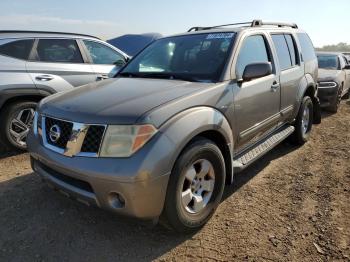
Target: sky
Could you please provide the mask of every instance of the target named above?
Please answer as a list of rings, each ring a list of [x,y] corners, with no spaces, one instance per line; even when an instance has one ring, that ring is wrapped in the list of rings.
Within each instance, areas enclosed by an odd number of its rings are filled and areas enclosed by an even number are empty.
[[[70,32],[92,34],[106,40],[125,34],[134,34],[154,32],[169,35],[183,32],[193,26],[205,26],[229,23],[250,21],[254,19],[261,19],[267,21],[295,22],[301,28],[308,32],[316,47],[343,42],[350,43],[350,0],[295,0],[291,1],[273,0],[175,0],[149,0],[145,1],[129,0],[124,1],[112,0],[80,0],[0,0],[0,30],[36,30]]]

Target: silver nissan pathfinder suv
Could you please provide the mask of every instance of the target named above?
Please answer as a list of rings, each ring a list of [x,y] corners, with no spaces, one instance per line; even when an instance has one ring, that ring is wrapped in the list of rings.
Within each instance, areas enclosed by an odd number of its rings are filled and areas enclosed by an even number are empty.
[[[186,33],[157,40],[132,59],[114,78],[98,83],[89,84],[73,90],[45,98],[38,106],[32,130],[28,138],[28,142],[33,170],[52,186],[70,197],[89,205],[95,205],[118,213],[145,219],[153,219],[162,216],[178,231],[185,232],[197,229],[206,223],[220,203],[225,184],[234,183],[234,175],[247,167],[288,137],[296,144],[301,145],[307,141],[310,135],[313,123],[320,123],[320,109],[317,94],[317,59],[310,38],[294,24],[268,23],[256,20],[250,23],[192,28]]]

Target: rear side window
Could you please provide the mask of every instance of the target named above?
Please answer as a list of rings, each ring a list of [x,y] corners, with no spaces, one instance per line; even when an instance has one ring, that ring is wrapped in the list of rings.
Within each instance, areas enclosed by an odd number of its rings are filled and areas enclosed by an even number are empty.
[[[281,70],[285,70],[291,68],[292,66],[290,55],[287,43],[285,38],[283,34],[278,34],[280,35],[275,34],[277,35],[272,35],[272,37],[277,54]]]
[[[33,45],[34,40],[32,39],[26,39],[24,40],[15,40],[1,44],[1,41],[0,44],[0,54],[15,58],[26,60],[28,59],[31,50]]]
[[[291,60],[292,67],[298,64],[298,52],[294,41],[292,35],[288,34],[284,34],[285,38],[286,39],[290,54]]]
[[[90,41],[84,40],[85,46],[86,46],[91,58],[93,63],[96,64],[100,64],[113,65],[113,64],[121,66],[125,64],[125,60],[123,56],[114,50],[109,47],[99,43],[92,41]]]
[[[297,33],[301,47],[302,54],[303,60],[307,62],[316,58],[315,50],[310,38],[309,37],[306,33]]]
[[[243,75],[244,70],[246,66],[253,63],[266,62],[271,62],[269,56],[268,51],[264,37],[261,35],[253,35],[255,36],[250,36],[246,38],[241,49],[238,57],[237,64],[236,68],[237,76],[240,77]]]
[[[84,63],[79,49],[77,44],[75,40],[67,39],[40,39],[37,47],[37,51],[36,60],[44,62],[73,63]]]

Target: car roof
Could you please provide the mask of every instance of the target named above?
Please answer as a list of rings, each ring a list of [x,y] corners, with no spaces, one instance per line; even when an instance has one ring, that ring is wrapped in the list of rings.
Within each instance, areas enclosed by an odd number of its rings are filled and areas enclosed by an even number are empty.
[[[335,55],[337,56],[342,55],[340,56],[345,55],[341,52],[329,51],[317,51],[316,54],[325,55]]]
[[[0,30],[0,38],[25,38],[32,37],[30,38],[47,37],[54,37],[75,38],[83,38],[100,39],[97,37],[90,35],[74,33],[65,32],[61,32],[41,31],[35,31],[15,30]]]
[[[302,30],[297,28],[285,27],[281,27],[271,26],[265,25],[267,26],[260,26],[252,27],[248,26],[232,27],[227,28],[225,27],[218,27],[210,29],[205,29],[201,30],[182,33],[177,34],[166,37],[182,36],[187,35],[203,34],[220,33],[236,33],[244,31],[249,31],[264,30],[280,32],[282,31],[287,32],[305,32]]]

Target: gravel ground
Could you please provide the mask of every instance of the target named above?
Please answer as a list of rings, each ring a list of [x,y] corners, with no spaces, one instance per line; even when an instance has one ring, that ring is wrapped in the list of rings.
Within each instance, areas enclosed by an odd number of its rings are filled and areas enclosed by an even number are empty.
[[[0,153],[0,261],[147,261],[152,260],[169,261],[190,261],[194,260],[209,261],[350,261],[350,102],[343,101],[339,113],[335,115],[324,114],[322,124],[314,127],[311,141],[299,148],[291,146],[286,141],[247,170],[237,176],[235,185],[226,188],[224,199],[210,222],[196,234],[184,236],[178,235],[160,226],[153,226],[131,219],[117,216],[99,209],[88,207],[68,199],[43,185],[38,177],[31,171],[27,154]]]

